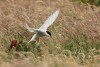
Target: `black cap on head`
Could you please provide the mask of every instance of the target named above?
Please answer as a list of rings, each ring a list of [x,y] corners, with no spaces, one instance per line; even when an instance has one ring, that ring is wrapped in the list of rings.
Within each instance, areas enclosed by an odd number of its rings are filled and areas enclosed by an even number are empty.
[[[46,32],[51,36],[51,32],[47,31]]]

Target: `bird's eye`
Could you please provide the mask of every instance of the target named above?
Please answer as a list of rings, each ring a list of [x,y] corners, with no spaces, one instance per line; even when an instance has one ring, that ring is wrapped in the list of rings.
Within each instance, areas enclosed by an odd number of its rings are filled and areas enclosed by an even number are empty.
[[[51,32],[47,31],[46,32],[51,36]]]

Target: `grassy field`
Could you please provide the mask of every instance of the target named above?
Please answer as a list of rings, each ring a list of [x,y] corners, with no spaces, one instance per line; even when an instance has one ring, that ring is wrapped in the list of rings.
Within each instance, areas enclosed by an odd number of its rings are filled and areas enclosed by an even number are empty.
[[[0,0],[0,67],[99,67],[100,65],[100,7],[92,6],[94,5],[84,4],[80,2],[71,2],[68,0]],[[51,14],[58,9],[59,8],[60,8],[60,12],[59,16],[55,22],[48,30],[53,33],[51,39],[47,39],[49,38],[47,37],[40,38],[40,42],[31,42],[30,44],[26,45],[26,43],[27,43],[34,33],[31,33],[27,31],[27,29],[23,26],[26,21],[30,26],[31,26],[35,28],[39,28],[44,22],[47,18]],[[15,47],[10,52],[8,51],[10,44],[13,39],[17,39],[18,42],[22,42]]]

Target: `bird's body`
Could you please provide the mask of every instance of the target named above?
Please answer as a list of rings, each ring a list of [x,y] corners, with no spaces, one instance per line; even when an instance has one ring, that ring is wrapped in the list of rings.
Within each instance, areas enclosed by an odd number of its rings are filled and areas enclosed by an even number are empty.
[[[38,41],[39,37],[48,36],[50,35],[45,31],[43,31],[37,30],[37,31],[33,36],[28,43],[36,39],[37,39]]]
[[[34,32],[35,33],[28,43],[35,40],[36,39],[38,39],[40,37],[47,36],[51,36],[51,34],[48,30],[47,32],[47,28],[52,24],[53,24],[53,23],[56,19],[58,16],[60,10],[58,10],[55,12],[50,16],[49,16],[42,26],[38,29],[36,29],[29,27],[27,23],[25,23],[25,27],[27,28],[29,32]]]

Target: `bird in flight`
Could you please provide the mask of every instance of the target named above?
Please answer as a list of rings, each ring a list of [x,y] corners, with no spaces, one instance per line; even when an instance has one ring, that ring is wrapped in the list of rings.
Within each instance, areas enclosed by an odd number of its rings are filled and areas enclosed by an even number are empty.
[[[52,37],[51,36],[51,32],[47,31],[47,28],[51,25],[52,25],[55,20],[57,19],[60,9],[58,9],[58,10],[53,13],[53,14],[49,16],[42,26],[38,29],[33,28],[29,27],[27,23],[25,23],[25,27],[27,28],[29,32],[34,32],[35,33],[29,41],[28,43],[35,40],[35,39],[39,39],[39,37],[46,36]]]

